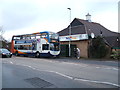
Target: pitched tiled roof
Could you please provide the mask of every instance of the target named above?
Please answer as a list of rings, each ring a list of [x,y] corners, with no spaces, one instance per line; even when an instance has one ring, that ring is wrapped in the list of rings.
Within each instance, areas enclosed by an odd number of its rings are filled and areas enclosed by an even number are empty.
[[[119,47],[118,42],[116,40],[117,37],[120,37],[120,33],[113,32],[105,28],[105,27],[98,23],[93,22],[89,22],[86,20],[84,20],[76,18],[71,22],[71,35],[80,34],[87,34],[91,35],[89,34],[94,33],[96,37],[97,36],[98,36],[102,34],[103,38],[104,36],[107,43],[108,42],[111,47],[117,46],[118,47]],[[63,29],[63,30],[58,32],[59,35],[62,36],[69,35],[69,25],[67,28]],[[119,41],[120,43],[120,38]],[[115,38],[112,38],[113,37]]]
[[[85,32],[85,27],[82,25],[77,26],[71,27],[71,35],[79,34],[83,34],[87,32]],[[66,28],[63,30],[59,32],[58,32],[60,36],[61,36],[69,35],[69,28],[70,27]]]
[[[89,22],[86,20],[84,20],[76,18],[71,22],[71,28],[72,26],[71,31],[72,36],[74,34],[87,34],[91,35],[89,34],[94,33],[96,37],[97,36],[100,35],[102,32],[102,34],[104,37],[113,36],[117,36],[118,34],[107,29],[98,23],[93,22]],[[63,29],[63,30],[58,32],[60,36],[69,35],[69,25],[67,28]]]
[[[97,36],[99,36],[102,32],[102,34],[104,37],[113,36],[117,36],[118,34],[107,29],[105,27],[98,23],[93,22],[89,22],[85,20],[79,19],[78,20],[82,23],[83,23],[86,28],[88,34],[94,33],[96,37]]]
[[[110,37],[105,37],[105,39],[109,45],[110,46],[114,48],[119,48],[120,50],[120,37],[112,36]],[[118,42],[117,40],[118,38]]]

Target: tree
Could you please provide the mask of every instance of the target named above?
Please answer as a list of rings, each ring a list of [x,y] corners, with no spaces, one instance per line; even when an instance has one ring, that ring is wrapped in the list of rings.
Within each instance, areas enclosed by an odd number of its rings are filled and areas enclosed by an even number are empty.
[[[6,40],[3,38],[3,34],[6,32],[3,30],[3,26],[0,26],[0,40],[2,41]]]
[[[108,51],[108,49],[105,43],[103,38],[99,36],[93,39],[92,40],[89,48],[90,50],[90,56],[93,58],[102,58],[106,56]]]
[[[3,35],[5,31],[3,30],[3,26],[0,26],[0,47],[1,49],[4,45],[3,46],[3,41],[5,41],[5,38],[4,40]]]

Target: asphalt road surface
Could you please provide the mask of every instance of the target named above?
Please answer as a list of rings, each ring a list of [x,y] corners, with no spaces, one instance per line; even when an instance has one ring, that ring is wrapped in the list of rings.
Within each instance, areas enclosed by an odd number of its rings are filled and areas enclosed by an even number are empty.
[[[119,87],[118,82],[118,62],[108,61],[109,62],[105,61],[82,60],[70,59],[71,58],[58,59],[40,58],[21,57],[15,57],[15,56],[11,58],[3,58],[2,61],[2,88],[117,88]]]
[[[0,57],[0,90],[2,89],[2,72],[1,74],[2,70],[2,59]]]

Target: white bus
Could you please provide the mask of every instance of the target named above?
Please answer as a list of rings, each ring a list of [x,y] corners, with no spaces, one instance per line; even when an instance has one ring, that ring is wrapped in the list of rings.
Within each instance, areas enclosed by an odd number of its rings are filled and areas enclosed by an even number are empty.
[[[41,32],[30,34],[19,35],[15,35],[12,37],[11,46],[11,52],[15,55],[17,56],[18,55],[30,56],[41,57],[48,57],[52,56],[54,57],[59,56],[60,52],[59,36],[57,33],[50,32],[46,31],[42,32]]]

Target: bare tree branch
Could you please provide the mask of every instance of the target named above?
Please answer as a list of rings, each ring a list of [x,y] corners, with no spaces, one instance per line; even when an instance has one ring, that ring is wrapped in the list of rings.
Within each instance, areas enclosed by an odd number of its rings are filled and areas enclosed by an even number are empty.
[[[3,26],[0,26],[0,40],[2,41],[6,40],[3,38],[3,34],[6,32],[3,30]]]
[[[5,32],[3,29],[3,26],[0,26],[0,34],[2,37]]]

